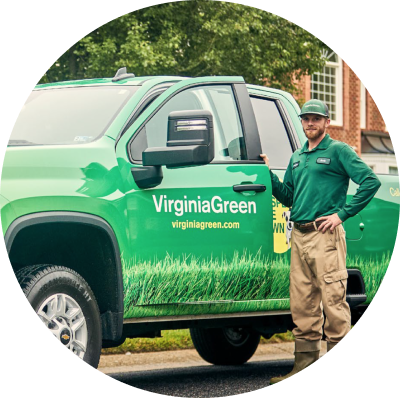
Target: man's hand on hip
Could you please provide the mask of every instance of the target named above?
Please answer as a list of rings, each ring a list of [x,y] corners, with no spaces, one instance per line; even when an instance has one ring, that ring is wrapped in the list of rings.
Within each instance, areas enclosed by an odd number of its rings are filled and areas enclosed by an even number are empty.
[[[320,221],[324,221],[323,222],[318,228],[319,231],[322,231],[322,233],[325,233],[328,228],[332,234],[333,233],[334,229],[339,225],[343,223],[341,219],[339,218],[337,213],[331,215],[318,218],[315,220],[316,222]]]

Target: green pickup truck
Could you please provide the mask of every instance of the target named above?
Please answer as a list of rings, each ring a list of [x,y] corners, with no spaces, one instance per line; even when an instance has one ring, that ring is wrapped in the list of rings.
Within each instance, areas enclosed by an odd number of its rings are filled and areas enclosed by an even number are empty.
[[[159,337],[162,330],[190,328],[195,347],[204,359],[214,364],[242,364],[255,352],[261,336],[267,337],[292,327],[289,303],[290,230],[289,210],[272,197],[270,173],[258,154],[268,153],[271,168],[281,179],[292,155],[306,140],[298,117],[299,107],[290,94],[274,89],[246,84],[241,77],[136,77],[122,69],[112,78],[97,79],[38,85],[27,100],[11,134],[2,172],[0,201],[2,227],[11,265],[28,300],[42,321],[63,344],[86,362],[97,368],[102,347],[118,346],[128,337]],[[345,222],[348,251],[348,301],[352,309],[353,324],[357,321],[373,298],[384,276],[394,247],[399,217],[400,190],[397,177],[379,175],[382,185],[375,197],[361,213]],[[357,188],[351,184],[347,196],[352,196]]]

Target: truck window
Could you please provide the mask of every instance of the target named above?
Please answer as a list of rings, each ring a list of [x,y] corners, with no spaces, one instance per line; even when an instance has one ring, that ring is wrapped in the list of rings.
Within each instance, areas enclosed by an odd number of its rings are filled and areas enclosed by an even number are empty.
[[[21,111],[13,130],[9,142],[9,146],[46,145],[60,145],[83,144],[91,142],[102,136],[123,107],[139,87],[128,87],[107,86],[103,87],[77,87],[37,90],[32,92]]]
[[[165,147],[167,139],[167,132],[168,116],[172,111],[195,110],[208,110],[213,113],[215,144],[215,156],[214,161],[228,161],[243,160],[247,159],[242,128],[233,92],[231,86],[216,85],[191,88],[181,92],[174,96],[166,103],[162,107],[145,125],[145,129],[141,130],[131,143],[130,151],[132,159],[137,161],[141,161],[141,154],[145,148],[152,147]],[[146,134],[146,140],[140,136]]]
[[[288,166],[292,153],[292,149],[286,128],[280,114],[275,101],[257,97],[251,97],[251,99],[259,131],[262,149],[263,153],[267,154],[270,160],[270,165],[272,169],[283,169]]]

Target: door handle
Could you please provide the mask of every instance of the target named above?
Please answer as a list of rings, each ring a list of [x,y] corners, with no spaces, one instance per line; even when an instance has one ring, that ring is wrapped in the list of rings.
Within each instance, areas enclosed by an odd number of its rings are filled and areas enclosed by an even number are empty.
[[[233,190],[236,192],[242,192],[249,191],[262,192],[266,191],[266,186],[261,184],[238,184],[240,185],[235,185],[233,186]]]

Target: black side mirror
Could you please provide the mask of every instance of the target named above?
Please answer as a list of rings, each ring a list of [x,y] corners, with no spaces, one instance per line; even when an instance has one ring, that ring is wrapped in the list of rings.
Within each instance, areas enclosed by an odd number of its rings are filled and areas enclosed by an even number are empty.
[[[196,166],[208,164],[214,159],[214,147],[213,118],[211,112],[204,110],[193,110],[189,111],[178,111],[170,113],[168,120],[168,133],[166,147],[156,147],[146,149],[143,153],[143,166],[159,166],[164,165],[168,167],[173,167]]]

